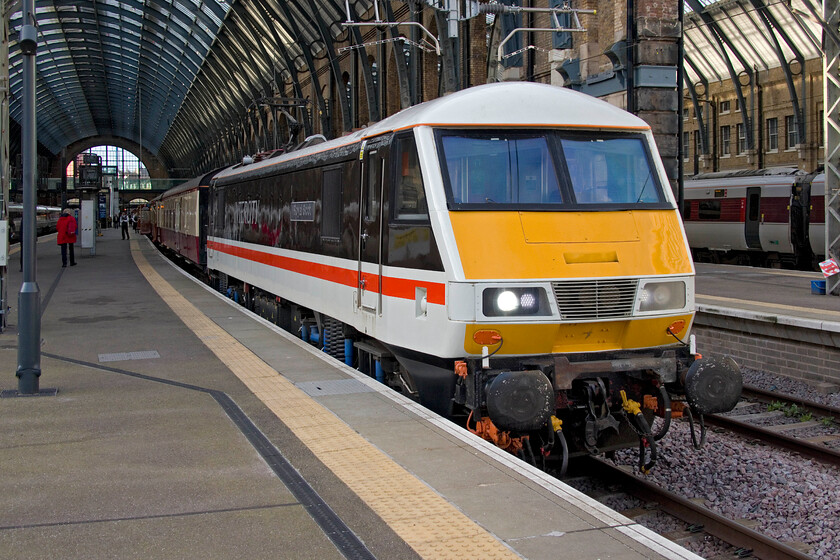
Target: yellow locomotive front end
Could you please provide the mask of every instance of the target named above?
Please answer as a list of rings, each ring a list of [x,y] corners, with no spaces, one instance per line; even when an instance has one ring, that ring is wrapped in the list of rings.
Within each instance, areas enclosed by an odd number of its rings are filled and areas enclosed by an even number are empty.
[[[672,417],[672,399],[685,402],[685,409],[698,415],[732,409],[740,393],[740,374],[731,359],[699,362],[689,339],[694,313],[694,271],[682,224],[648,130],[643,127],[511,128],[437,129],[434,136],[446,196],[451,237],[457,249],[457,279],[448,283],[448,319],[464,323],[463,358],[454,365],[459,378],[455,400],[470,410],[470,429],[510,450],[530,449],[532,455],[558,453],[563,457],[607,451],[642,443],[642,469],[650,469],[656,457],[655,441],[664,435],[669,423],[654,428],[653,416]]]

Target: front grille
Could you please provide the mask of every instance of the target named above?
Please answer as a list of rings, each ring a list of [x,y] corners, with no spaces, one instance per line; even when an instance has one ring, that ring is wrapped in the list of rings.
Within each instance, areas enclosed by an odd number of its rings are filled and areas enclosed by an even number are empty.
[[[634,279],[624,280],[591,280],[552,282],[552,286],[562,319],[567,320],[590,320],[627,317],[632,316],[638,280]]]

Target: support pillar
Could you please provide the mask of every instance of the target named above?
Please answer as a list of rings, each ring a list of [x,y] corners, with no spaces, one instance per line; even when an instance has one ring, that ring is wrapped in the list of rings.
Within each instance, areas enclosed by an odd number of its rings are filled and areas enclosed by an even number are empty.
[[[679,198],[678,185],[681,158],[679,137],[681,118],[680,110],[681,86],[679,81],[681,24],[678,2],[660,2],[653,0],[627,0],[628,9],[634,12],[627,17],[633,21],[627,32],[627,43],[632,46],[628,51],[627,67],[629,89],[627,107],[651,126],[659,152],[676,198]]]

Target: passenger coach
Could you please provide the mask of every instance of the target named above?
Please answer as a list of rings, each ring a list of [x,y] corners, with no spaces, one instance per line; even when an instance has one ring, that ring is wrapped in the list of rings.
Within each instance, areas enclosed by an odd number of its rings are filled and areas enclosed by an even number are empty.
[[[807,173],[796,168],[769,168],[756,171],[738,171],[703,174],[685,182],[685,202],[683,217],[690,245],[697,261],[720,261],[761,266],[777,266],[782,265],[804,269],[814,269],[825,253],[825,173]]]
[[[206,248],[208,213],[207,206],[209,182],[215,173],[211,172],[190,180],[167,191],[150,203],[150,233],[152,240],[174,253],[202,267],[206,266]]]

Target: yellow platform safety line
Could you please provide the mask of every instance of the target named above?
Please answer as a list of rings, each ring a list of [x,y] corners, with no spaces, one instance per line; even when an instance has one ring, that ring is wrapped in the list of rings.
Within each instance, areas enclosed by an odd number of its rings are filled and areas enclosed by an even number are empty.
[[[521,557],[362,437],[334,414],[315,401],[254,354],[184,298],[149,264],[136,242],[131,240],[131,249],[136,265],[162,299],[200,340],[335,474],[388,524],[397,534],[424,559],[460,559],[470,557],[486,559],[512,559]]]

